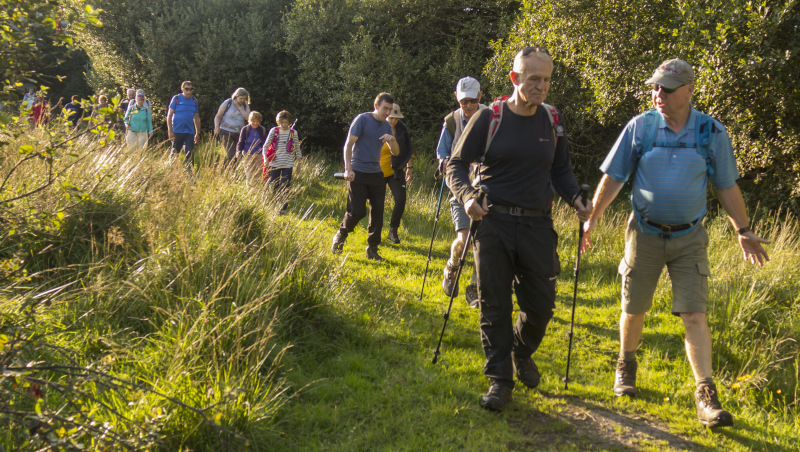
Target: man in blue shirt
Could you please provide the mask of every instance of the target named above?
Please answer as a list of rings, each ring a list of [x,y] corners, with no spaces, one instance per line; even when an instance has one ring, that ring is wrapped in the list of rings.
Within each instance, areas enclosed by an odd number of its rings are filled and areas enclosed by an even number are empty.
[[[168,137],[172,144],[172,154],[178,154],[183,146],[185,149],[185,163],[189,168],[193,168],[193,145],[199,142],[200,120],[198,103],[193,94],[194,89],[191,81],[186,81],[181,84],[182,93],[177,95],[173,96],[170,102],[166,120],[167,124]]]
[[[341,252],[348,235],[366,214],[366,201],[370,202],[370,218],[369,222],[366,255],[368,259],[380,261],[384,259],[377,253],[381,239],[386,185],[380,163],[381,150],[385,142],[390,148],[391,154],[397,156],[400,151],[387,119],[392,110],[394,99],[389,93],[381,93],[375,98],[373,111],[360,114],[352,122],[344,148],[345,178],[348,182],[348,192],[346,212],[332,243],[332,252],[337,254]]]
[[[712,427],[733,425],[732,415],[722,409],[712,377],[712,343],[706,317],[708,294],[707,279],[710,274],[707,250],[709,240],[702,221],[706,213],[706,193],[709,180],[715,185],[718,198],[738,235],[738,240],[746,261],[763,265],[769,258],[762,245],[770,243],[751,232],[742,196],[737,183],[738,175],[729,137],[722,124],[692,108],[691,99],[694,89],[694,72],[689,64],[679,59],[670,59],[662,63],[646,83],[652,85],[651,99],[655,110],[635,117],[626,126],[601,167],[604,174],[593,200],[593,212],[585,225],[583,251],[591,245],[590,235],[603,213],[628,179],[632,177],[632,214],[627,226],[625,254],[619,266],[622,282],[622,311],[620,321],[620,351],[616,370],[614,391],[617,396],[632,396],[637,393],[636,382],[637,363],[635,353],[642,335],[645,314],[652,307],[652,300],[662,269],[666,266],[671,280],[673,295],[672,314],[681,317],[686,331],[685,346],[696,384],[695,397],[698,419],[704,425]]]
[[[455,95],[461,107],[446,116],[443,125],[436,151],[440,166],[440,172],[444,174],[444,168],[465,128],[470,118],[478,111],[487,107],[480,103],[482,92],[478,80],[470,76],[460,79],[457,84]],[[470,221],[462,205],[454,195],[449,200],[451,207],[451,216],[456,232],[456,237],[451,245],[451,253],[443,272],[442,289],[447,296],[451,296],[453,291],[458,292],[457,282],[455,278],[458,268],[458,261],[461,255],[470,225]],[[473,269],[472,279],[465,292],[468,304],[472,307],[477,307],[478,296],[477,291],[477,275]]]

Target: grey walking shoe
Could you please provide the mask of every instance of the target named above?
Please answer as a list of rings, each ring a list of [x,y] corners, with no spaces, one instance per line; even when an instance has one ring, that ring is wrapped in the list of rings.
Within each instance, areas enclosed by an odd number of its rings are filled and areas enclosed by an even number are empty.
[[[347,236],[347,234],[340,229],[334,236],[332,240],[332,247],[331,249],[334,254],[338,254],[342,252]]]
[[[733,418],[731,414],[723,409],[718,399],[716,384],[702,384],[698,386],[695,392],[695,400],[698,419],[700,423],[711,428],[733,425]]]
[[[443,271],[443,275],[442,287],[445,295],[450,296],[457,296],[458,292],[458,288],[457,281],[455,281],[456,274],[458,270],[458,265],[453,262],[452,259],[449,259]]]
[[[481,397],[480,404],[481,407],[491,411],[500,412],[504,410],[506,405],[512,400],[512,396],[513,388],[502,386],[492,381],[489,388],[488,392]]]
[[[514,374],[522,384],[529,388],[535,388],[539,385],[541,376],[537,366],[531,357],[525,358],[518,357],[512,352],[512,359]]]
[[[477,284],[469,284],[465,290],[465,294],[466,300],[468,304],[471,308],[479,308],[479,297],[477,288]]]
[[[390,227],[389,230],[387,237],[388,241],[394,244],[399,244],[400,240],[397,232],[397,228]]]
[[[636,377],[638,366],[637,360],[630,361],[626,361],[621,358],[618,358],[615,376],[614,392],[616,396],[635,396],[638,392],[636,385]]]

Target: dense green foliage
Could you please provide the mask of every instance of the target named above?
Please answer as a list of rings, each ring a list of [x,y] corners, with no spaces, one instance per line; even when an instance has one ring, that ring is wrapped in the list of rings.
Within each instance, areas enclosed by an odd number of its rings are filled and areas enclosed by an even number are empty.
[[[513,29],[506,39],[494,43],[495,56],[485,68],[497,90],[503,86],[514,53],[520,46],[533,43],[548,47],[557,64],[550,99],[564,110],[576,149],[595,168],[609,148],[620,129],[631,117],[649,107],[649,90],[643,83],[661,61],[676,57],[685,59],[695,66],[697,85],[694,98],[695,107],[717,118],[728,128],[742,175],[754,181],[758,190],[755,198],[771,208],[783,203],[798,212],[800,193],[800,89],[797,82],[800,64],[800,2],[776,0],[756,2],[746,0],[664,1],[659,0],[554,2],[545,0],[528,0]]]
[[[98,0],[95,5],[104,9],[102,28],[89,30],[79,38],[92,60],[92,79],[98,88],[116,89],[130,87],[143,88],[156,108],[164,113],[171,96],[179,93],[182,80],[192,80],[196,89],[194,95],[198,98],[203,128],[210,129],[219,104],[230,96],[237,87],[244,87],[250,92],[253,108],[270,118],[281,109],[296,109],[291,94],[296,71],[294,61],[275,46],[281,41],[280,23],[287,1],[277,0],[254,2],[247,0],[212,0],[199,2],[190,0],[122,1]],[[164,124],[156,119],[156,127]]]
[[[389,2],[370,0],[297,0],[284,21],[285,47],[296,56],[298,64],[297,98],[308,112],[307,125],[327,145],[344,142],[347,126],[356,114],[371,110],[374,96],[383,91],[390,92],[401,106],[413,132],[423,134],[438,134],[443,116],[456,105],[453,94],[457,80],[468,75],[481,79],[481,67],[489,56],[488,41],[504,36],[507,24],[519,3],[502,0],[467,2],[452,0],[424,0]]]

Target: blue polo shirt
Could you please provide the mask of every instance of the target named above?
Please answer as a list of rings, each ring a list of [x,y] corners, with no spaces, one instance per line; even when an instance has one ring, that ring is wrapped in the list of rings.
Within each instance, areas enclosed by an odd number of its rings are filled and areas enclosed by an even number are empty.
[[[194,96],[187,98],[181,94],[179,94],[172,97],[169,106],[170,109],[174,110],[174,114],[172,118],[172,129],[174,133],[188,133],[195,134],[194,121],[194,116],[199,113],[198,103]]]
[[[380,165],[380,156],[383,143],[380,139],[381,136],[392,133],[391,126],[387,121],[380,121],[376,120],[370,111],[359,115],[353,120],[348,133],[359,138],[354,145],[351,162],[352,170],[367,173],[382,173]]]
[[[634,207],[643,217],[661,224],[686,224],[702,218],[707,212],[707,183],[709,178],[717,189],[731,188],[739,178],[729,136],[722,124],[715,120],[709,149],[713,174],[709,176],[706,162],[696,148],[696,123],[698,112],[692,108],[686,124],[678,135],[668,127],[663,115],[659,115],[655,146],[648,152],[644,154],[636,165],[637,145],[643,141],[645,133],[644,114],[635,117],[628,123],[599,169],[617,182],[623,183],[627,181],[636,166],[632,186],[632,202]]]

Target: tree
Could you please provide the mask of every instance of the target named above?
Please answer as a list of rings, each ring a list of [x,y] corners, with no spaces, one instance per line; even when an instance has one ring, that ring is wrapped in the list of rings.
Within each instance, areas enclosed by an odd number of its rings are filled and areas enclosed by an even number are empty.
[[[303,124],[311,124],[310,138],[339,150],[346,136],[346,127],[356,114],[372,109],[372,101],[380,91],[390,92],[400,104],[413,130],[429,130],[438,135],[443,117],[455,104],[453,93],[457,79],[469,75],[480,78],[482,65],[491,54],[487,46],[490,39],[504,35],[506,20],[516,9],[519,3],[499,0],[467,2],[451,0],[410,0],[395,2],[368,0],[297,0],[283,23],[286,38],[284,48],[296,58],[299,72],[296,82],[297,98],[306,110]]]
[[[503,84],[515,51],[525,45],[538,44],[549,48],[556,62],[550,100],[563,109],[572,133],[571,140],[579,155],[578,164],[585,174],[597,175],[597,166],[628,119],[649,107],[649,90],[643,83],[660,61],[679,56],[694,65],[697,82],[694,99],[695,107],[716,117],[728,128],[737,156],[740,173],[755,184],[758,199],[767,206],[787,205],[800,213],[800,96],[796,76],[800,71],[800,3],[796,1],[767,0],[757,3],[741,0],[724,1],[714,0],[695,1],[631,0],[554,2],[542,0],[526,0],[512,31],[505,39],[494,42],[495,55],[486,68],[494,88]]]
[[[98,6],[103,7],[104,28],[87,30],[79,38],[92,60],[92,82],[96,88],[118,89],[135,86],[144,89],[156,108],[164,110],[171,96],[179,92],[181,81],[193,80],[201,110],[202,124],[208,129],[219,104],[238,87],[244,87],[250,92],[254,109],[259,110],[268,118],[282,109],[294,107],[291,97],[294,64],[289,57],[275,47],[281,38],[279,26],[283,11],[290,0],[269,0],[261,2],[246,0],[208,0],[201,2],[190,0],[156,0],[148,2],[97,0]]]

